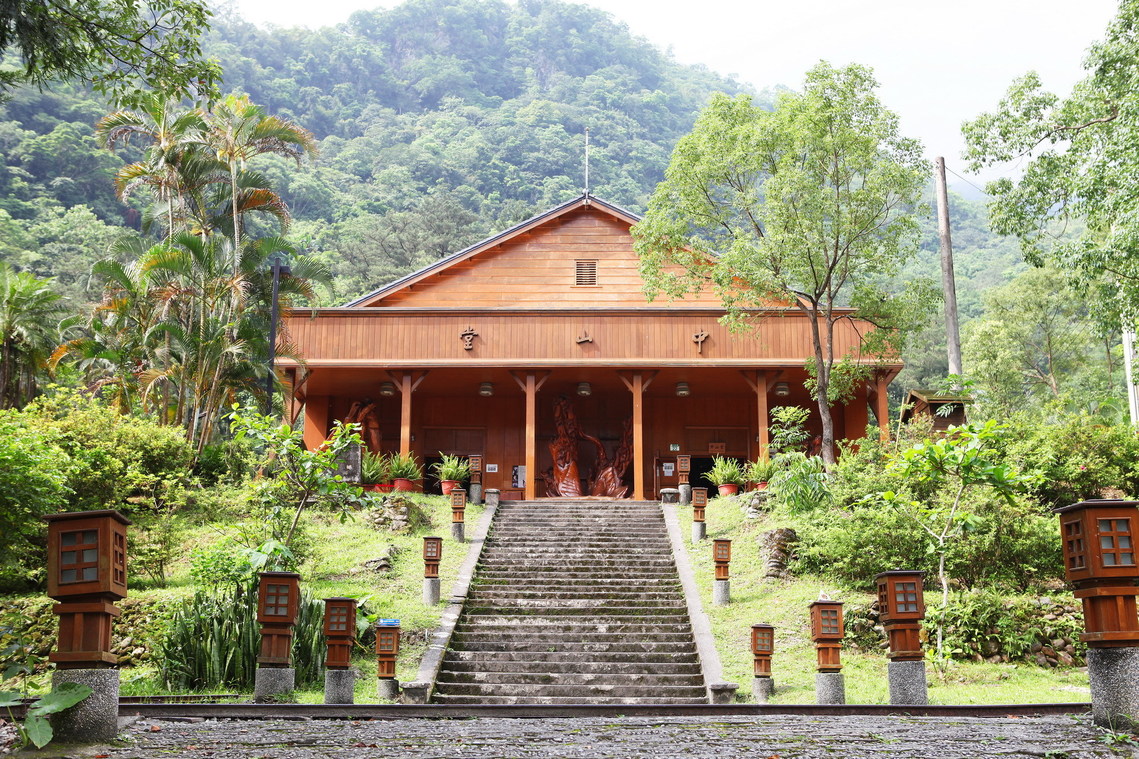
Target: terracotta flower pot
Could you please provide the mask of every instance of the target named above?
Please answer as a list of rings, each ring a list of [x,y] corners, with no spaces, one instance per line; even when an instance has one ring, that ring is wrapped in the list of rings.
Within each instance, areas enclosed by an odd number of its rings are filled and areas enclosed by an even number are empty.
[[[414,486],[411,479],[405,478],[393,478],[393,490],[400,492],[413,492]]]
[[[768,487],[768,482],[760,482],[756,484],[756,490],[759,491],[766,490]]]
[[[459,481],[455,480],[441,480],[440,482],[441,490],[443,495],[450,495],[453,489],[459,485]]]
[[[726,483],[718,486],[718,491],[720,496],[736,495],[739,491],[739,485],[732,483]]]

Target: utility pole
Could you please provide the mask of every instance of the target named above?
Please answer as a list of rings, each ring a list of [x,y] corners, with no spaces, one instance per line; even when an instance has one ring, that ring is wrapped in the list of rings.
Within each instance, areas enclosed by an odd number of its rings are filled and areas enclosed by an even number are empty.
[[[954,272],[947,191],[945,173],[945,162],[943,157],[936,157],[935,164],[936,199],[937,204],[942,276],[944,299],[949,374],[959,376],[963,374],[962,366]]]

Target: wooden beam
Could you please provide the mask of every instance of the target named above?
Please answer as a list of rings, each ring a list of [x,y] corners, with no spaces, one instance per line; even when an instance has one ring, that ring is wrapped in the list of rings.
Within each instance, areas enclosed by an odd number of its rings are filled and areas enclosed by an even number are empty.
[[[878,375],[876,383],[876,413],[880,431],[880,440],[884,443],[889,442],[888,396],[887,392],[888,384],[888,376],[883,373]]]
[[[757,405],[757,433],[758,457],[766,461],[769,457],[769,448],[770,442],[769,427],[770,421],[768,399],[769,382],[767,372],[758,369],[755,373],[753,387],[756,393]]]
[[[525,378],[525,384],[523,388],[525,395],[525,461],[526,471],[525,476],[524,499],[529,500],[535,499],[537,490],[536,485],[537,448],[536,439],[536,395],[540,386],[534,373],[528,373]]]
[[[633,399],[633,449],[634,485],[633,500],[645,500],[644,444],[643,409],[643,395],[644,385],[642,375],[635,372],[632,377],[631,387]]]
[[[525,373],[510,371],[511,375],[522,390],[526,393],[527,383],[527,376],[536,376],[536,385],[535,390],[540,391],[542,387],[552,373],[549,371],[534,373]]]
[[[411,454],[411,429],[412,397],[414,389],[413,375],[409,373],[404,373],[396,384],[401,393],[401,420],[400,443],[400,454],[404,456]]]

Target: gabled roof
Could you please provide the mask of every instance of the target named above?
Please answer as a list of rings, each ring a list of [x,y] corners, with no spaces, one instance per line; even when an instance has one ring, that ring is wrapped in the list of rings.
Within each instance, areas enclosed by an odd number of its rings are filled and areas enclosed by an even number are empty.
[[[586,194],[536,215],[504,231],[493,235],[464,249],[451,254],[346,304],[345,307],[365,306],[474,256],[488,249],[499,245],[527,232],[540,225],[579,209],[588,207],[602,211],[631,226],[639,222],[641,217],[620,207]]]

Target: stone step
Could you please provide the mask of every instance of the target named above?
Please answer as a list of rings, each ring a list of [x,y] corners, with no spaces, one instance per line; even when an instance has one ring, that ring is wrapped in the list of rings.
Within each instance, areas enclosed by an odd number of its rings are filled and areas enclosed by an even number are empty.
[[[536,589],[532,588],[520,589],[504,587],[484,587],[472,588],[467,595],[468,602],[507,601],[541,601],[556,602],[562,600],[571,601],[575,603],[585,601],[602,601],[633,600],[644,602],[664,602],[664,605],[671,605],[681,600],[676,593],[665,590],[638,590],[631,585],[627,587],[616,587],[610,590],[595,590],[570,588],[556,589]]]
[[[704,700],[706,692],[703,685],[681,685],[623,684],[619,685],[593,684],[572,684],[566,685],[548,684],[456,683],[446,682],[445,687],[448,695],[535,697],[566,697],[579,699],[614,698],[628,698],[651,699],[655,704],[659,699],[672,698],[687,698]]]
[[[464,613],[464,622],[489,624],[491,617],[511,618],[519,623],[530,624],[554,623],[559,624],[593,624],[631,622],[650,623],[666,623],[689,619],[680,606],[663,608],[647,607],[615,606],[602,609],[575,606],[526,608],[522,607],[498,608],[492,606],[472,606]]]
[[[628,636],[618,635],[608,636],[612,640],[606,640],[601,636],[595,636],[588,640],[580,638],[571,639],[558,635],[545,635],[532,638],[528,636],[523,640],[514,638],[465,636],[455,640],[449,654],[460,655],[505,654],[524,656],[540,655],[546,657],[654,656],[683,656],[694,655],[695,646],[690,637],[677,636],[674,640],[650,641],[631,641]]]
[[[460,642],[463,638],[492,639],[509,636],[529,642],[567,640],[618,640],[628,636],[636,636],[637,643],[682,640],[687,636],[691,636],[691,625],[687,623],[652,624],[604,623],[585,625],[553,624],[527,624],[503,622],[498,618],[493,622],[480,622],[472,624],[461,622],[457,625],[454,634],[459,636]]]
[[[650,664],[656,667],[674,667],[699,666],[699,661],[694,649],[687,651],[653,650],[624,650],[620,651],[576,650],[572,649],[549,651],[539,644],[530,644],[530,651],[506,647],[498,650],[477,650],[465,649],[448,651],[443,660],[459,670],[459,665],[482,666],[487,670],[506,671],[510,662],[524,667],[559,666],[573,666],[590,667],[603,664],[626,665],[643,667]]]
[[[625,587],[644,588],[648,591],[669,590],[675,589],[679,593],[681,587],[679,581],[673,578],[641,578],[634,581],[627,578],[606,576],[593,578],[587,583],[580,582],[582,578],[557,578],[543,576],[541,586],[536,586],[531,581],[522,586],[508,578],[495,579],[477,578],[471,583],[471,589],[515,589],[519,587],[530,589],[575,589],[579,588],[591,591],[602,592],[608,589],[620,590]]]
[[[684,602],[678,599],[646,598],[627,597],[621,598],[546,598],[494,596],[488,595],[468,596],[467,602],[474,614],[487,609],[511,613],[534,609],[542,609],[551,613],[564,614],[579,613],[571,610],[582,610],[581,614],[598,610],[610,611],[637,609],[647,611],[663,610],[674,611],[680,608],[686,608]]]
[[[509,696],[474,695],[454,695],[436,691],[432,696],[432,703],[449,704],[514,704],[537,705],[571,705],[584,704],[607,705],[636,704],[693,704],[708,703],[704,692],[698,697],[674,697],[622,698],[593,696],[589,697]]]
[[[628,675],[635,674],[665,673],[678,676],[700,677],[701,671],[698,661],[682,662],[667,660],[661,661],[648,657],[643,661],[588,660],[556,661],[545,658],[528,661],[485,658],[463,659],[449,656],[443,660],[442,670],[453,673],[470,673],[485,672],[539,674],[543,673],[570,674],[591,674],[595,675],[618,674]]]
[[[445,664],[436,681],[459,685],[484,685],[499,684],[512,687],[525,686],[561,687],[574,686],[600,686],[611,688],[636,686],[669,687],[684,686],[702,688],[701,677],[687,674],[655,674],[642,671],[633,673],[617,672],[566,672],[458,671],[447,669]]]
[[[608,569],[569,568],[550,565],[541,567],[478,567],[478,579],[492,581],[505,579],[522,584],[534,579],[593,580],[603,581],[610,580],[669,579],[676,580],[678,575],[675,569],[657,568],[640,569],[636,567],[631,567],[619,572]]]

